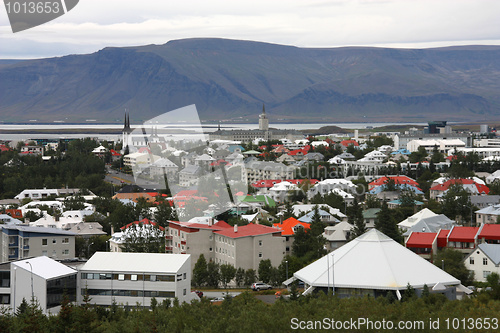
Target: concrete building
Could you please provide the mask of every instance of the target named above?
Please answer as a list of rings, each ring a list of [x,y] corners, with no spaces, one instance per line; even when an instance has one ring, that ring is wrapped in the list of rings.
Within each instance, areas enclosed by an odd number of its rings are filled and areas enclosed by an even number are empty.
[[[256,182],[260,180],[277,179],[283,180],[288,179],[294,179],[294,168],[285,165],[281,163],[260,161],[252,162],[245,165],[245,168],[242,168],[242,179],[246,178],[248,183],[252,183]]]
[[[101,306],[109,306],[114,302],[121,305],[134,305],[139,304],[144,307],[150,307],[152,297],[156,298],[158,302],[168,299],[172,300],[176,297],[182,302],[189,302],[193,297],[190,291],[191,285],[191,256],[186,254],[143,253],[97,252],[79,269],[77,301],[82,304],[84,295],[88,294],[91,298],[91,303]]]
[[[80,193],[80,189],[75,188],[71,189],[66,188],[64,189],[49,189],[43,188],[45,189],[26,189],[14,197],[16,199],[22,199],[27,198],[35,200],[43,198],[47,198],[51,196],[59,197],[62,196],[75,195]]]
[[[261,225],[253,224],[231,227],[227,223],[220,221],[212,225],[210,224],[169,221],[169,235],[167,235],[167,249],[175,253],[184,253],[191,254],[193,268],[200,255],[204,255],[207,261],[212,260],[221,264],[232,264],[235,268],[252,269],[257,270],[261,260],[270,259],[273,266],[279,266],[285,254],[285,239],[281,237],[281,230]]]
[[[394,136],[394,146],[396,150],[403,149],[407,149],[408,143],[413,140],[435,140],[456,139],[460,140],[465,143],[465,147],[472,147],[472,137],[470,134],[454,133],[440,133],[434,134],[414,133],[409,134],[399,134]]]
[[[22,225],[2,225],[0,232],[0,260],[3,262],[38,256],[47,256],[56,259],[67,259],[75,257],[75,238],[76,234],[71,232],[53,228],[30,227]]]
[[[24,298],[28,304],[32,298],[37,302],[44,314],[58,314],[63,298],[63,294],[67,295],[70,301],[76,301],[77,279],[77,271],[49,258],[44,256],[27,259],[18,261],[0,264],[0,308],[10,308],[12,312],[20,305]]]

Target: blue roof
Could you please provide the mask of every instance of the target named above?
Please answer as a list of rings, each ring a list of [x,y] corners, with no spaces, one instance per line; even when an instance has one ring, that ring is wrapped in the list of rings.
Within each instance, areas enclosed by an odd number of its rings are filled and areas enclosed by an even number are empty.
[[[398,198],[397,200],[393,200],[388,203],[393,204],[400,205],[401,203],[401,202]],[[423,202],[417,201],[419,200],[414,200],[414,204],[417,205],[423,205]]]
[[[395,155],[399,154],[406,155],[410,155],[411,153],[407,149],[401,148],[403,149],[400,149],[391,153],[391,155]]]

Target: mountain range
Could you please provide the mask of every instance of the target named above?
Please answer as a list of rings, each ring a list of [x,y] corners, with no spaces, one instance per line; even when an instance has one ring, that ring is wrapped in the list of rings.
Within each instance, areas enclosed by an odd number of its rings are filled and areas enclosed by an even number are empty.
[[[423,49],[399,49],[366,47],[304,48],[250,41],[205,38],[176,40],[162,45],[148,45],[136,47],[110,47],[91,54],[22,61],[0,61],[0,121],[16,122],[28,120],[82,122],[89,118],[104,122],[121,121],[126,108],[133,122],[145,120],[186,105],[195,104],[202,120],[229,120],[237,122],[255,122],[264,104],[271,121],[308,122],[380,122],[441,120],[481,122],[500,119],[500,46],[469,46]]]

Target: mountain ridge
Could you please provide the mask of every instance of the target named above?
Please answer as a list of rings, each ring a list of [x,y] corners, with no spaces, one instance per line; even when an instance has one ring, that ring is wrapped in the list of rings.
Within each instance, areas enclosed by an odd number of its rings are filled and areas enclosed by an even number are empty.
[[[90,118],[110,122],[122,119],[125,108],[129,110],[134,121],[142,121],[185,105],[196,104],[201,120],[228,120],[255,121],[264,103],[271,120],[279,118],[291,121],[398,121],[445,119],[452,121],[472,121],[500,120],[500,46],[457,46],[426,49],[396,49],[369,47],[305,48],[260,42],[222,39],[193,38],[170,41],[164,44],[129,47],[108,47],[91,54],[21,61],[12,63],[4,62],[0,67],[0,119],[7,121],[38,119],[42,121],[66,120],[75,122]]]

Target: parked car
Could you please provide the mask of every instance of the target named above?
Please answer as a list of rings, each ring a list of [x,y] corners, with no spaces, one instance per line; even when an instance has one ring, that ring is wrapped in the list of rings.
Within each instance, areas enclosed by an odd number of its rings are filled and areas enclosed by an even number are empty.
[[[204,297],[203,296],[203,292],[198,290],[194,290],[193,292],[197,294],[196,295],[200,298]]]
[[[266,290],[267,289],[272,289],[272,286],[269,285],[264,283],[255,283],[251,285],[251,289],[254,291]]]

